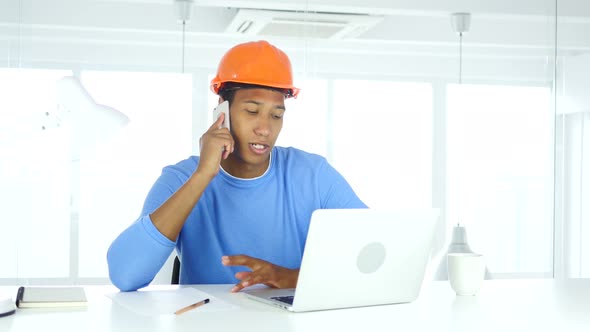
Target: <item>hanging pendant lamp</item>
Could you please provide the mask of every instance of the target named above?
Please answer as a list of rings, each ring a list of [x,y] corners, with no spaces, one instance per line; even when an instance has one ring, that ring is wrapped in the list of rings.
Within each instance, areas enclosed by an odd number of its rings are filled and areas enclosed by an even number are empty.
[[[462,84],[462,44],[463,34],[469,31],[471,19],[471,13],[459,12],[461,13],[455,13],[451,14],[451,22],[453,30],[459,35],[459,84]]]
[[[192,11],[193,5],[193,0],[174,0],[176,14],[178,19],[182,24],[182,53],[181,68],[181,72],[184,73],[185,71],[185,44],[186,24],[190,19]]]

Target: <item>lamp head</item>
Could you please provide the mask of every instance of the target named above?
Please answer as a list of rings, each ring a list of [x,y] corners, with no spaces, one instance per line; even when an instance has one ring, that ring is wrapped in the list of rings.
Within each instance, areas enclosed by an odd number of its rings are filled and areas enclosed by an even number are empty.
[[[452,239],[448,249],[448,253],[470,253],[472,252],[467,241],[467,236],[466,232],[465,227],[458,224],[453,229]]]
[[[77,159],[83,151],[89,151],[95,148],[98,143],[107,141],[130,122],[129,117],[123,113],[111,107],[96,103],[77,78],[69,76],[61,79],[57,82],[57,94],[58,104],[62,111],[64,117],[71,128],[72,132],[73,151],[74,159]]]
[[[178,18],[180,22],[187,22],[190,20],[192,9],[193,4],[193,0],[174,0],[174,3],[176,11],[177,18]]]
[[[451,23],[454,31],[459,34],[462,34],[469,31],[470,25],[471,17],[470,13],[462,12],[457,12],[459,13],[455,13],[451,14]]]
[[[70,116],[76,117],[80,117],[84,119],[93,118],[97,118],[104,119],[105,125],[121,128],[128,124],[130,120],[125,114],[111,107],[99,104],[98,105],[76,77],[70,76],[61,78],[57,83],[57,93],[58,105],[62,106],[68,113],[74,113]]]

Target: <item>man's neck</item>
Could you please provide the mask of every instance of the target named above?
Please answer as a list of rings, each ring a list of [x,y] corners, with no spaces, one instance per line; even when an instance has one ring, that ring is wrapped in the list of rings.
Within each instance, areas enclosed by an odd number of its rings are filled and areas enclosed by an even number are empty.
[[[222,161],[221,165],[224,170],[231,175],[237,178],[250,179],[262,176],[268,169],[270,164],[270,157],[264,164],[256,165],[248,164],[240,160],[235,159],[230,157],[227,159]]]

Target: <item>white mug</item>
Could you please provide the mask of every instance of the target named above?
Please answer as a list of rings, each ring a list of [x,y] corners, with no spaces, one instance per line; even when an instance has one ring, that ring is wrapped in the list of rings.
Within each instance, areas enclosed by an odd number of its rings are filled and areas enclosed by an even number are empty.
[[[447,258],[448,276],[451,286],[458,296],[475,295],[479,290],[484,279],[486,266],[484,256],[474,253],[448,253]]]

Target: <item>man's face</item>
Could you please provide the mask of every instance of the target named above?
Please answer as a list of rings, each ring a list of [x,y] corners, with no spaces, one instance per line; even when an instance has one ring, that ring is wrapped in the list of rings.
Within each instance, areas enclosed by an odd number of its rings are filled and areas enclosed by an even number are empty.
[[[230,109],[231,130],[235,143],[235,149],[223,165],[226,170],[237,177],[249,178],[262,175],[267,168],[271,151],[274,146],[283,125],[283,116],[285,111],[284,100],[284,95],[280,92],[272,90],[254,88],[236,90]]]

